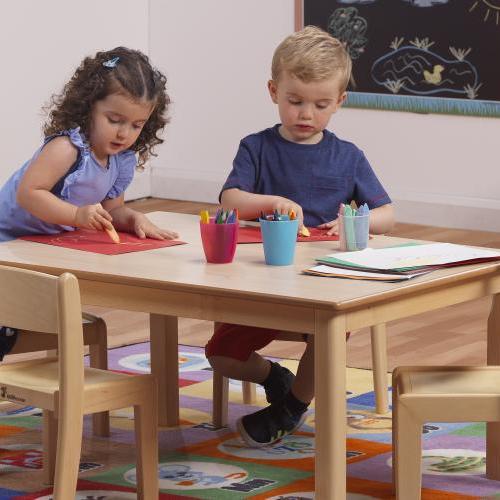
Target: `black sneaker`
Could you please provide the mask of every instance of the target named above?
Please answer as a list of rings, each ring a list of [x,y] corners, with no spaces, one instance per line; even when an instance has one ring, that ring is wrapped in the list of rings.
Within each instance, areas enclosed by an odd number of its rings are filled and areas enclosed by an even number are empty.
[[[237,420],[237,428],[242,438],[249,446],[256,447],[261,447],[273,444],[287,435],[292,433],[301,426],[304,421],[306,416],[306,412],[295,415],[291,413],[285,405],[281,403],[272,404],[265,408],[251,414],[245,415]]]
[[[262,384],[265,390],[267,402],[271,404],[281,402],[292,387],[295,376],[291,371],[277,363],[271,361],[271,370],[270,375],[266,381]]]
[[[0,361],[2,361],[5,355],[11,351],[15,344],[17,339],[18,333],[17,329],[6,327],[0,327]]]

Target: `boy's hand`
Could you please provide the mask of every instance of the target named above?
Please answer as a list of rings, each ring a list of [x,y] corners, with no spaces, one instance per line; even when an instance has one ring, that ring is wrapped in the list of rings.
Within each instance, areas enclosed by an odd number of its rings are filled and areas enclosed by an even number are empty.
[[[272,205],[272,211],[277,210],[281,214],[289,214],[289,212],[293,210],[295,212],[296,216],[299,221],[299,231],[303,225],[303,214],[302,207],[296,203],[286,198],[282,197],[276,197],[276,201]]]
[[[175,239],[179,236],[176,232],[169,230],[160,229],[147,218],[144,214],[140,213],[134,213],[133,220],[133,229],[136,234],[139,238],[143,239],[147,237],[159,240],[169,239]]]
[[[82,228],[99,230],[110,229],[113,227],[111,223],[112,219],[111,215],[99,204],[81,206],[76,209],[74,226]]]
[[[334,220],[326,223],[320,224],[322,225],[316,226],[320,229],[328,229],[327,233],[325,233],[329,236],[334,235],[338,235],[339,231],[339,227],[338,218]]]

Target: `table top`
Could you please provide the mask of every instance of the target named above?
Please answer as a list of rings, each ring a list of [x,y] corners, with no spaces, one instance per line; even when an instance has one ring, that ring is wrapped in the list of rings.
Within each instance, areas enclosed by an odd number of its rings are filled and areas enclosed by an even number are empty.
[[[297,304],[339,310],[343,310],[385,300],[392,297],[415,293],[432,288],[445,286],[450,283],[500,273],[500,262],[487,263],[443,269],[402,283],[390,283],[361,281],[303,275],[301,271],[315,264],[315,258],[338,251],[338,242],[322,242],[298,243],[294,264],[290,266],[269,266],[265,264],[262,244],[240,244],[237,248],[234,260],[231,264],[206,264],[199,232],[199,216],[164,212],[153,212],[147,216],[160,227],[176,230],[187,244],[148,251],[109,256],[20,240],[0,243],[0,263],[34,269],[54,274],[66,271],[74,273],[78,278],[107,283],[141,286],[166,290],[187,291],[242,298],[249,298],[284,304]],[[369,243],[369,247],[378,248],[405,243],[411,240],[376,235]]]

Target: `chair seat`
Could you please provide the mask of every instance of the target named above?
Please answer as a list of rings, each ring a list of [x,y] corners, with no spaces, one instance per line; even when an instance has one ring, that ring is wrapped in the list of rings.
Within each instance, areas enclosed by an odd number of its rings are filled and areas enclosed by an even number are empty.
[[[46,394],[52,394],[59,390],[58,367],[58,363],[57,358],[44,358],[35,362],[31,361],[23,363],[18,363],[6,365],[0,367],[0,372],[2,376],[2,384],[11,387],[21,387],[42,392]],[[84,371],[85,383],[84,390],[92,389],[92,386],[103,383],[109,383],[125,381],[129,382],[133,375],[130,375],[86,367]]]
[[[406,366],[396,368],[393,373],[393,466],[397,500],[417,500],[421,498],[421,453],[422,425],[427,422],[500,422],[500,366],[454,366],[450,367],[428,366]]]
[[[479,367],[466,366],[436,367],[404,367],[398,369],[400,375],[399,382],[400,396],[405,397],[412,395],[418,396],[431,395],[449,396],[466,395],[500,395],[500,367],[493,366]]]

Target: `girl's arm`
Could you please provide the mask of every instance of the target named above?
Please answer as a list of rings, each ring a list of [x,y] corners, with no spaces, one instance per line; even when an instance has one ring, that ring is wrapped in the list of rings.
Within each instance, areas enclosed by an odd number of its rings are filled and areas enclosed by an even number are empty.
[[[16,196],[18,204],[36,217],[48,223],[70,226],[93,228],[101,230],[107,227],[111,227],[109,214],[97,205],[91,205],[79,207],[62,200],[50,192],[56,183],[66,174],[77,158],[77,151],[67,137],[60,137],[52,140],[43,148],[39,155],[29,166],[19,184]]]
[[[370,210],[370,232],[374,234],[381,234],[389,232],[393,228],[395,220],[394,217],[394,210],[392,204],[387,204],[380,207],[376,208]]]
[[[241,219],[254,219],[259,217],[261,211],[268,212],[276,210],[280,213],[288,213],[291,209],[296,213],[300,226],[302,223],[303,215],[301,206],[291,200],[283,197],[271,195],[264,195],[246,192],[236,188],[232,188],[224,191],[221,196],[221,202],[224,209],[227,210],[237,208]]]
[[[159,228],[154,224],[143,214],[124,205],[124,195],[122,194],[116,198],[104,200],[102,203],[104,209],[112,215],[114,227],[118,230],[134,233],[141,238],[148,237],[161,240],[166,239],[175,239],[179,236],[176,232]]]

